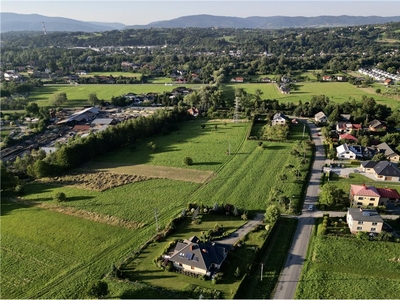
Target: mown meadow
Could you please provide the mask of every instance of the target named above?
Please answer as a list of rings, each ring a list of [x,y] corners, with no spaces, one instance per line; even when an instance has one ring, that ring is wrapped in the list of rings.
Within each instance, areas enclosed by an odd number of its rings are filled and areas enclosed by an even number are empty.
[[[307,166],[300,166],[298,160],[290,154],[295,138],[300,138],[303,125],[296,125],[293,129],[293,136],[286,142],[264,142],[266,149],[259,146],[258,141],[245,139],[251,130],[251,122],[234,123],[230,120],[196,120],[182,123],[177,131],[138,141],[134,147],[130,146],[96,159],[83,167],[91,170],[108,165],[108,171],[112,172],[115,166],[127,167],[136,165],[161,166],[180,169],[184,178],[186,169],[214,172],[208,181],[199,183],[182,180],[155,179],[123,185],[101,192],[81,189],[74,187],[38,182],[27,184],[21,197],[25,200],[39,203],[42,208],[4,202],[9,208],[2,209],[2,258],[8,262],[2,265],[2,298],[82,298],[89,283],[108,273],[111,265],[126,257],[156,233],[154,213],[157,208],[159,226],[163,227],[186,207],[188,202],[195,202],[213,206],[214,202],[237,205],[241,210],[264,211],[267,205],[267,198],[272,188],[279,188],[287,196],[298,201],[303,183],[285,168],[286,164],[299,165],[304,178]],[[96,218],[81,218],[75,215],[68,215],[60,209],[54,211],[54,206],[61,208],[71,208],[87,212],[142,223],[141,228],[129,229],[96,222]],[[116,291],[111,290],[110,297],[130,296],[121,289],[121,285],[113,283],[109,285],[118,287]],[[64,192],[69,200],[59,203],[52,199],[57,192]],[[188,167],[182,162],[186,156],[192,157],[194,163]],[[126,290],[136,294],[138,287],[127,284]],[[148,145],[150,141],[157,145],[157,151],[150,150]],[[287,172],[289,177],[282,182],[278,176]]]
[[[300,101],[305,102],[310,101],[313,95],[326,95],[332,102],[342,103],[352,98],[356,99],[357,101],[361,100],[362,96],[372,97],[380,104],[385,104],[393,108],[400,108],[400,101],[381,94],[376,94],[374,89],[363,89],[346,82],[301,82],[295,84],[296,88],[289,94],[282,94],[278,89],[277,84],[271,83],[232,83],[222,84],[222,88],[224,92],[224,98],[229,99],[234,99],[234,93],[236,88],[243,88],[247,93],[254,94],[257,89],[262,91],[261,99],[276,99],[281,102],[292,102],[296,104]],[[60,92],[66,92],[68,100],[64,105],[66,107],[79,107],[89,104],[88,99],[89,94],[96,93],[99,99],[108,101],[113,97],[117,97],[132,92],[137,94],[146,93],[158,93],[169,92],[179,86],[183,86],[194,89],[199,89],[204,84],[197,84],[165,85],[166,81],[163,79],[155,79],[153,84],[97,84],[75,85],[47,85],[36,89],[29,97],[29,101],[34,101],[40,106],[51,106],[50,99],[53,94]]]
[[[399,278],[400,266],[399,262],[400,254],[398,243],[363,240],[351,238],[328,236],[316,236],[312,239],[308,256],[296,293],[295,298],[300,299],[396,299],[400,293],[400,276]]]

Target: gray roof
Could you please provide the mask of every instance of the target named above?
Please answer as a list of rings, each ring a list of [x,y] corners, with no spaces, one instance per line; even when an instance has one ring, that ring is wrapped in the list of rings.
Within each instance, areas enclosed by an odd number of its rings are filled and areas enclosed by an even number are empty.
[[[351,215],[353,220],[358,221],[377,222],[383,222],[383,220],[379,213],[376,210],[372,209],[349,208],[348,208],[348,211],[350,215]]]
[[[388,176],[395,177],[400,177],[400,171],[395,165],[390,162],[386,161],[380,161],[375,165],[374,170],[378,175]]]
[[[380,152],[384,153],[386,157],[396,156],[397,155],[390,146],[386,143],[382,143],[376,146],[376,147]]]
[[[94,120],[91,123],[91,124],[96,125],[109,125],[115,120],[111,118],[98,118]]]
[[[280,118],[287,119],[287,117],[282,113],[277,113],[273,116],[273,120],[280,119]]]
[[[195,235],[188,240],[184,240],[183,242],[178,242],[174,250],[174,254],[170,258],[169,260],[178,263],[180,263],[191,266],[201,269],[209,271],[212,264],[221,265],[226,257],[228,251],[223,245],[215,243],[202,243]]]

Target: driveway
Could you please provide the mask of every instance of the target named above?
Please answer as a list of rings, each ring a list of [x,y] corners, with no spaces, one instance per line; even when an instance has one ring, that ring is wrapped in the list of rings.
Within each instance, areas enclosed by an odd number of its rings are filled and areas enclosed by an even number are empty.
[[[264,214],[258,213],[255,217],[255,218],[249,221],[227,237],[220,240],[216,240],[217,243],[229,246],[229,245],[232,246],[238,241],[242,238],[248,233],[255,227],[262,223],[264,219]]]

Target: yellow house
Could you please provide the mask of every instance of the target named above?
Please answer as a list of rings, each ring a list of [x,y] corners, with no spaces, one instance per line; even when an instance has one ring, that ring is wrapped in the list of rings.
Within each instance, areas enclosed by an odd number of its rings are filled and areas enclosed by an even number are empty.
[[[382,217],[378,214],[376,210],[365,209],[359,208],[349,208],[346,217],[347,223],[349,228],[352,233],[356,233],[360,231],[365,232],[379,233],[382,231],[383,221]]]
[[[377,189],[373,186],[367,186],[365,184],[361,185],[350,185],[350,196],[351,204],[358,207],[365,206],[378,206],[380,202],[380,195]]]

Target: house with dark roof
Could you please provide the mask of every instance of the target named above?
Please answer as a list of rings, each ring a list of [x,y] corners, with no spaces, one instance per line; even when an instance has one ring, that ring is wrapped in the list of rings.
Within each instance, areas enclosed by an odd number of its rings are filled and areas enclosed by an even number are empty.
[[[386,161],[381,161],[377,162],[371,161],[366,161],[361,163],[361,167],[364,172],[374,174],[374,175],[377,180],[390,181],[400,181],[400,171],[396,165],[390,162]]]
[[[400,159],[400,155],[395,152],[387,143],[382,143],[375,146],[378,152],[383,153],[390,162],[399,163]]]
[[[211,242],[203,243],[195,236],[194,236],[186,240],[177,243],[172,255],[167,259],[172,262],[175,268],[180,269],[197,274],[202,274],[210,276],[214,273],[218,272],[229,251],[228,246]]]
[[[350,231],[354,234],[360,231],[365,232],[379,233],[382,231],[383,223],[383,219],[376,210],[371,209],[353,208],[348,208],[346,219]]]
[[[380,121],[375,119],[375,120],[372,121],[368,123],[368,127],[369,131],[373,131],[376,132],[380,131],[384,131],[386,130],[386,126]]]

